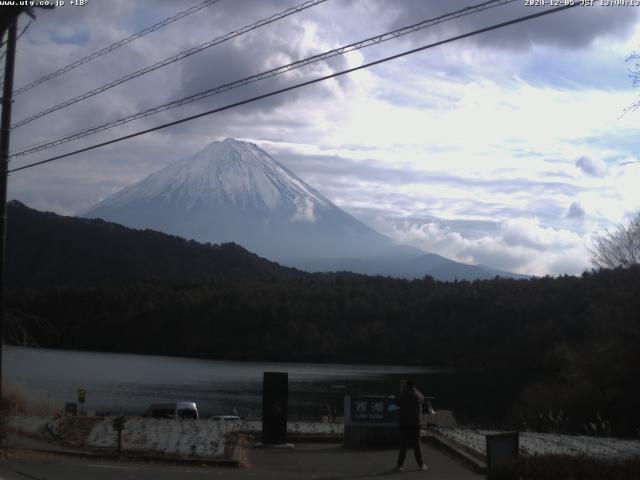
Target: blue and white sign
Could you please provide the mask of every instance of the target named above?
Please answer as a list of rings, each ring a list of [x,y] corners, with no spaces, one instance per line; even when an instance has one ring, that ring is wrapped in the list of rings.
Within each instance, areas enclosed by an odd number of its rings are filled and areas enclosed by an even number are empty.
[[[384,396],[353,396],[347,395],[345,398],[345,424],[397,424],[399,406],[394,402],[394,397]]]

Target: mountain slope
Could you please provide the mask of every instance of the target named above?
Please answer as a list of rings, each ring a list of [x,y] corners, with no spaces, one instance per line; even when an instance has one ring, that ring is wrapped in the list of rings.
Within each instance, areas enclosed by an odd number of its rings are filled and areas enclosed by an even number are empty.
[[[213,242],[236,242],[258,254],[274,260],[295,264],[301,258],[340,258],[354,256],[375,256],[387,254],[396,245],[393,240],[376,232],[343,211],[254,144],[227,139],[221,142],[215,142],[193,156],[174,163],[108,198],[82,215],[91,218],[100,218],[134,228],[150,228],[200,241]]]
[[[111,196],[83,213],[85,217],[100,218],[134,228],[152,229],[203,242],[235,242],[263,257],[307,271],[349,271],[373,275],[384,275],[407,278],[419,278],[427,274],[442,280],[492,278],[496,276],[516,276],[481,266],[464,265],[434,254],[428,254],[414,247],[398,245],[394,240],[373,230],[338,207],[254,144],[230,139],[211,144],[191,157],[178,161]]]
[[[6,274],[7,286],[16,287],[89,286],[99,284],[156,280],[170,282],[199,282],[215,279],[269,280],[273,278],[286,279],[306,277],[306,273],[278,265],[249,252],[236,244],[206,245],[150,230],[139,231],[103,221],[60,216],[52,213],[36,211],[16,201],[10,201],[8,207]]]

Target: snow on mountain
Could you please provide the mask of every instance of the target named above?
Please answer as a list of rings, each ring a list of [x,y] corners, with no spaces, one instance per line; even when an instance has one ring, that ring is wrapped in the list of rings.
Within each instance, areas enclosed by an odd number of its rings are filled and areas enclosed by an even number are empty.
[[[187,212],[194,210],[204,203],[215,205],[225,204],[245,210],[253,209],[266,212],[273,212],[293,206],[295,210],[292,219],[313,221],[313,212],[315,208],[329,208],[334,205],[254,144],[227,139],[221,142],[215,142],[191,157],[173,164],[151,175],[142,181],[127,188],[98,205],[102,208],[119,208],[131,202],[157,200],[164,202],[175,202]]]
[[[220,142],[214,142],[195,155],[174,163],[108,198],[85,212],[83,216],[101,218],[135,228],[150,228],[206,242],[236,242],[257,253],[271,259],[291,263],[304,258],[338,258],[354,256],[379,256],[394,247],[394,241],[374,231],[339,208],[256,145],[227,138]]]
[[[357,273],[378,274],[417,279],[427,274],[443,280],[491,278],[496,275],[516,276],[482,266],[466,265],[407,246],[398,245],[391,239],[371,229],[338,207],[255,144],[228,139],[213,143],[194,155],[174,163],[102,201],[83,214],[87,218],[100,218],[134,228],[148,228],[203,242],[234,242],[268,259],[310,271],[348,270]]]

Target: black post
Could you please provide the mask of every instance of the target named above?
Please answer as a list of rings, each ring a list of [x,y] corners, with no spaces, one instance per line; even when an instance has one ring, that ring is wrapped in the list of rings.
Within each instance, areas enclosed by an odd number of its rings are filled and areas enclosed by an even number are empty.
[[[519,455],[519,432],[505,432],[505,433],[486,435],[486,457],[487,475],[490,476],[501,463],[516,461]]]
[[[262,429],[262,440],[264,445],[270,445],[285,444],[287,439],[287,415],[288,393],[288,373],[272,372],[264,372],[263,377]]]
[[[9,27],[8,32],[2,102],[2,112],[0,124],[0,423],[3,419],[2,402],[2,347],[4,331],[5,308],[4,301],[4,274],[6,226],[7,181],[9,161],[9,147],[11,123],[11,113],[15,56],[16,43],[17,21],[17,16]]]
[[[112,422],[112,427],[117,433],[117,451],[120,452],[122,451],[122,432],[125,426],[126,420],[124,416],[120,416],[115,418]]]

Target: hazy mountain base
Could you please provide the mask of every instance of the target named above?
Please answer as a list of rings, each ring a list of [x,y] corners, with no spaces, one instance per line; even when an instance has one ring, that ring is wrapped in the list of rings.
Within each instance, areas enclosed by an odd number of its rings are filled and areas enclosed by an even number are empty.
[[[497,277],[523,279],[531,277],[510,272],[502,271],[481,265],[469,265],[455,262],[439,255],[431,253],[416,255],[415,252],[403,250],[403,247],[397,247],[393,250],[388,250],[384,256],[361,258],[318,259],[314,260],[292,259],[283,263],[311,272],[346,271],[367,275],[381,275],[409,279],[422,279],[426,274],[440,281],[477,280],[487,280]]]

